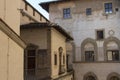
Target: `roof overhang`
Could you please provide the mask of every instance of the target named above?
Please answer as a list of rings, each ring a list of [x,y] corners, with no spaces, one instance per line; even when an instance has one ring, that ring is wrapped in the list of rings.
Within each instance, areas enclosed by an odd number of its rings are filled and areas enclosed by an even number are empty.
[[[73,38],[60,26],[56,24],[50,23],[28,23],[30,24],[21,25],[21,27],[19,28],[24,29],[31,29],[38,28],[36,29],[41,28],[53,28],[60,32],[60,33],[66,37],[68,41],[73,40]]]
[[[58,3],[62,2],[73,1],[71,0],[58,0],[56,1],[52,1],[40,3],[39,5],[49,13],[49,5],[53,3]]]

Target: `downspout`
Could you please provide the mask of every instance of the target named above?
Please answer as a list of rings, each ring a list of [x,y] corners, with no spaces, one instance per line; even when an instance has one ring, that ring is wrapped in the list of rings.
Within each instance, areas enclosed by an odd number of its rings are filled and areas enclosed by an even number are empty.
[[[4,0],[4,14],[3,18],[5,21],[6,17],[6,0]]]
[[[7,55],[7,80],[9,80],[9,39],[8,37],[8,42]]]

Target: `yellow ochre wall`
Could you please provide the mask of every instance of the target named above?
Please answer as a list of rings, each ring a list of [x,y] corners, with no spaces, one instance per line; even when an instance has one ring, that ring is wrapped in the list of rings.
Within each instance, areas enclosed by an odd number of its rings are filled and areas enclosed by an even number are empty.
[[[62,57],[64,54],[65,58],[65,70],[66,68],[66,42],[65,44],[66,40],[66,37],[64,36],[56,30],[55,29],[51,29],[51,64],[52,68],[51,66],[52,71],[51,69],[52,73],[52,75],[51,73],[52,77],[57,77],[59,72],[59,52],[58,51],[59,47],[62,47],[63,48],[63,52]],[[54,65],[54,54],[57,54],[57,65]],[[63,61],[62,61],[61,62],[63,66]],[[63,57],[62,59],[63,60]]]
[[[19,12],[20,6],[20,0],[0,0],[0,19],[1,17],[3,21],[4,20],[18,35],[20,31],[19,32],[20,20],[20,10]]]
[[[22,48],[11,39],[5,34],[1,31],[0,32],[0,79],[3,80],[23,80],[23,52],[24,52]]]

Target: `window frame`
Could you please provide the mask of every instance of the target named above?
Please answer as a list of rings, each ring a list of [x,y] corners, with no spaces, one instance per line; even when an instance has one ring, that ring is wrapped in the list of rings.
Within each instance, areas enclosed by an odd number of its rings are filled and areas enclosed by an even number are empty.
[[[36,68],[36,50],[34,49],[31,49],[27,50],[27,57],[26,55],[27,63],[27,70],[35,70]],[[32,67],[30,66],[29,65],[29,61],[30,59],[34,60],[34,64],[33,65],[32,63]],[[34,51],[34,55],[29,55],[32,54],[28,52],[31,51],[29,52]],[[30,63],[31,63],[31,62],[30,61]],[[34,68],[33,66],[34,65]]]
[[[98,29],[94,32],[96,32],[96,40],[104,40],[105,36],[105,30],[103,29]],[[103,38],[100,38],[98,35],[98,31],[103,31]]]
[[[113,13],[113,3],[111,2],[108,2],[104,3],[104,10],[105,14],[109,14]],[[111,3],[111,8],[110,6]],[[106,6],[107,4],[107,8]]]
[[[120,59],[119,55],[120,57],[120,53],[119,50],[108,50],[107,51],[106,55],[107,53],[107,61],[115,61],[119,61]],[[118,55],[118,60],[116,58],[115,60],[114,52],[118,51],[117,52],[118,52],[118,54],[117,57]],[[112,52],[111,59],[111,60],[108,59],[109,58],[108,53],[108,52]],[[116,55],[117,53],[115,53]]]
[[[33,9],[33,16],[35,16],[36,11]]]
[[[28,5],[29,4],[25,3],[25,8],[26,12],[28,9]]]
[[[63,11],[63,17],[64,19],[68,19],[71,18],[71,9],[69,8],[64,8]]]
[[[94,51],[85,51],[85,61],[87,61],[87,62],[94,62],[95,61],[95,54]],[[89,56],[89,58],[87,58]],[[87,54],[87,56],[86,55]],[[89,54],[89,55],[88,55]],[[90,57],[91,56],[91,57]]]
[[[92,8],[86,8],[86,14],[87,16],[92,15]]]

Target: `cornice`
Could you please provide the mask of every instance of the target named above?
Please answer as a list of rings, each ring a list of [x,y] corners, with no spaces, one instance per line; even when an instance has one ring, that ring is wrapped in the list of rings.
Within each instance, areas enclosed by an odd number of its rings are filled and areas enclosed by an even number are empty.
[[[25,49],[27,45],[25,43],[20,37],[20,36],[15,33],[4,21],[0,18],[0,30],[2,31],[14,41],[20,46]]]

